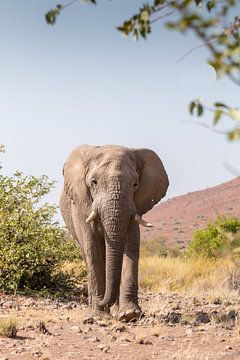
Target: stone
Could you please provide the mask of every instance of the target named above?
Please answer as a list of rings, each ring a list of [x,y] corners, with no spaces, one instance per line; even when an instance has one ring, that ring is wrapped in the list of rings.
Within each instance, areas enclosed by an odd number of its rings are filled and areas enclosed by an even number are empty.
[[[195,322],[197,324],[203,323],[205,324],[210,322],[211,321],[209,315],[205,312],[201,311],[196,313]]]
[[[82,324],[93,324],[94,322],[94,318],[92,317],[87,317],[85,318],[84,318],[82,322],[84,323]]]

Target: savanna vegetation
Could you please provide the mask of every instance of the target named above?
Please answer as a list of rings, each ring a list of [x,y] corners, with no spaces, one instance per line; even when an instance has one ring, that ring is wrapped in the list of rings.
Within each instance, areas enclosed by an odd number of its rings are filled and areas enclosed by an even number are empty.
[[[236,218],[231,218],[223,217],[218,219],[213,223],[209,223],[205,228],[197,230],[185,251],[181,252],[177,248],[169,247],[158,241],[153,240],[143,244],[140,262],[140,286],[144,289],[159,291],[163,291],[186,292],[194,296],[207,294],[212,298],[238,298],[240,286],[240,272],[239,268],[240,260],[239,254],[240,246],[240,220]]]
[[[64,292],[74,291],[86,282],[86,270],[83,262],[79,254],[79,249],[64,227],[54,220],[57,208],[42,201],[54,185],[45,175],[39,178],[24,175],[19,171],[10,176],[0,174],[0,289],[9,292],[34,292],[43,295],[55,294],[60,295]],[[240,276],[238,265],[240,255],[240,220],[236,218],[221,217],[204,228],[196,231],[192,240],[184,251],[180,251],[178,246],[168,246],[160,238],[142,242],[140,258],[140,287],[145,290],[168,291],[183,291],[197,294],[207,292],[213,296],[237,296],[239,292]],[[2,153],[5,147],[0,147]]]

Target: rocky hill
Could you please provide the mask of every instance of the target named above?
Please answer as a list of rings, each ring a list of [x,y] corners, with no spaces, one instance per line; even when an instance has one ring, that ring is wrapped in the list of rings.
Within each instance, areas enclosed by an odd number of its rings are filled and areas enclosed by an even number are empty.
[[[215,220],[219,216],[224,215],[240,217],[240,177],[237,178],[217,186],[203,190],[190,193],[182,196],[174,197],[154,207],[148,214],[144,216],[144,219],[152,223],[155,227],[151,228],[141,228],[141,235],[142,239],[154,239],[158,238],[169,244],[178,244],[182,246],[191,240],[193,234],[196,230],[205,226],[207,222]]]

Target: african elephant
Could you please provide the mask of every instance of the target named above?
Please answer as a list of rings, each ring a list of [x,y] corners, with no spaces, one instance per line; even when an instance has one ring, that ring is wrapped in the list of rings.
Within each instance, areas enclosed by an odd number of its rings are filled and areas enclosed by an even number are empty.
[[[118,309],[117,313],[119,319],[128,321],[138,317],[141,312],[138,302],[138,268],[140,237],[139,225],[152,226],[142,219],[142,215],[152,208],[157,202],[165,196],[169,183],[167,174],[161,161],[156,153],[147,149],[131,149],[121,146],[110,145],[102,146],[81,145],[72,151],[65,163],[63,171],[64,179],[64,187],[61,197],[60,204],[61,212],[67,227],[80,246],[81,253],[86,262],[88,273],[88,288],[89,304],[98,312],[105,311],[109,312],[111,305]]]

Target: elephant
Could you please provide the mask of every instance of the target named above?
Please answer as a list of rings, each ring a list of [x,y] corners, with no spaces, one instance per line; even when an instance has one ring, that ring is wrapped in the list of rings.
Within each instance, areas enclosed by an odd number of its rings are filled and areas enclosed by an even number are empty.
[[[88,302],[92,312],[100,314],[110,313],[117,316],[119,320],[128,321],[136,319],[141,315],[142,311],[138,303],[138,270],[140,239],[140,232],[139,225],[151,227],[151,224],[142,219],[143,215],[162,199],[166,194],[169,184],[168,176],[160,159],[154,151],[147,149],[133,149],[116,145],[95,146],[89,145],[80,145],[71,152],[63,167],[64,186],[60,200],[60,208],[65,223],[70,232],[79,244],[81,254],[85,260],[88,274]]]

